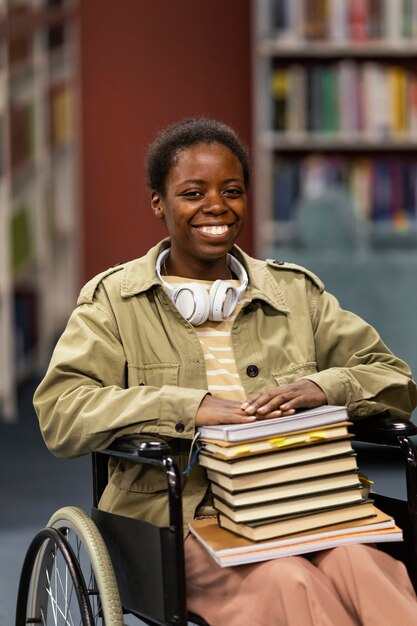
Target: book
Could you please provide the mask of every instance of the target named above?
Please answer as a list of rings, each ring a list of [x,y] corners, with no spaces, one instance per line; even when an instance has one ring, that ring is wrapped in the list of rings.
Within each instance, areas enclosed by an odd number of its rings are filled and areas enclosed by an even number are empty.
[[[250,439],[262,438],[267,436],[312,428],[322,425],[348,420],[347,408],[342,406],[324,405],[323,406],[296,412],[294,415],[263,420],[259,420],[250,423],[215,425],[203,426],[199,428],[200,437],[210,439],[232,441],[244,441]]]
[[[298,162],[291,160],[282,160],[275,162],[273,170],[273,211],[274,219],[278,221],[286,221],[291,219],[293,210],[298,196],[299,186],[299,171]]]
[[[345,524],[350,523],[355,520],[361,520],[375,517],[375,508],[373,504],[369,499],[356,504],[337,507],[325,510],[288,516],[259,522],[243,523],[237,523],[221,513],[218,518],[220,526],[229,530],[252,541],[263,541],[301,532],[311,531],[331,525],[343,523]]]
[[[303,481],[309,476],[314,476],[315,478],[339,474],[344,472],[355,471],[357,468],[356,456],[351,450],[349,453],[341,456],[331,457],[324,459],[320,458],[306,463],[279,468],[279,472],[275,469],[240,475],[233,476],[229,476],[215,470],[207,469],[207,476],[211,483],[217,484],[232,493],[264,487],[270,485],[289,484],[296,481]]]
[[[274,123],[275,130],[281,132],[285,132],[287,129],[288,103],[288,74],[286,69],[281,68],[277,68],[273,71],[272,76],[271,88],[273,99]]]
[[[312,512],[348,504],[359,503],[363,500],[361,485],[355,487],[342,489],[310,495],[299,496],[299,497],[260,503],[247,506],[233,507],[217,497],[213,495],[213,505],[215,509],[236,523],[245,523],[260,520],[265,520],[295,514],[299,514],[308,512]]]
[[[227,490],[215,483],[211,482],[211,488],[212,494],[231,506],[236,507],[252,505],[259,503],[283,499],[294,498],[315,493],[324,493],[328,491],[350,487],[361,487],[357,470],[351,472],[317,478],[308,477],[308,479],[295,482],[280,484],[237,492],[232,492]]]
[[[11,253],[11,263],[14,274],[16,274],[33,259],[35,246],[34,241],[34,236],[31,217],[31,207],[24,201],[20,201],[14,208],[11,216],[10,229]]]
[[[317,459],[345,454],[352,451],[350,439],[339,440],[298,447],[292,449],[229,460],[225,460],[214,457],[201,451],[198,458],[201,466],[232,476],[250,473],[262,470],[277,468],[303,463]]]
[[[239,536],[219,526],[216,518],[193,520],[189,524],[190,531],[212,556],[220,566],[225,567],[262,561],[287,556],[304,554],[353,543],[375,543],[402,540],[402,532],[395,524],[394,520],[375,508],[374,518],[366,522],[360,521],[324,527],[318,531],[312,532],[300,533],[277,540],[256,543]]]
[[[300,431],[265,439],[259,439],[236,444],[231,442],[206,440],[200,440],[204,452],[211,454],[219,458],[230,459],[279,450],[304,445],[312,445],[326,441],[335,440],[339,438],[346,438],[351,436],[348,430],[349,422],[342,422],[334,425],[330,425],[329,428],[322,427],[312,430]]]

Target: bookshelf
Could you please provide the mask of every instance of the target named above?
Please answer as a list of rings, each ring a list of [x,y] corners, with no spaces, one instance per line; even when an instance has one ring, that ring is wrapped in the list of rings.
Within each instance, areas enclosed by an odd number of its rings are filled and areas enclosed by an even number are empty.
[[[270,255],[276,246],[293,244],[295,236],[294,208],[301,198],[313,197],[329,186],[343,189],[351,199],[355,210],[365,225],[371,245],[417,248],[417,64],[417,1],[410,0],[254,0],[253,7],[254,165],[255,189],[255,252],[260,256]]]
[[[15,418],[18,383],[45,366],[55,339],[62,328],[75,300],[78,280],[78,154],[76,126],[77,117],[78,61],[77,6],[73,0],[0,0],[0,313],[0,420],[11,421]]]

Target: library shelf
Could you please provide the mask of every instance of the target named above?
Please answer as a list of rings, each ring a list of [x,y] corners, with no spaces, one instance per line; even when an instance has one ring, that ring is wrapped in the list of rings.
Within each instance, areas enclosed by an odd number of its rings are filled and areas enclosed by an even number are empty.
[[[293,243],[295,208],[301,199],[307,199],[311,190],[338,187],[349,197],[358,216],[367,222],[366,227],[372,238],[375,232],[395,231],[397,246],[403,233],[408,246],[413,239],[417,250],[417,185],[412,183],[417,177],[417,3],[400,0],[386,3],[377,0],[371,3],[346,0],[258,0],[253,3],[253,116],[255,233],[255,253],[263,257],[272,250],[277,242]],[[385,184],[386,196],[391,198],[384,203],[377,185],[382,179]]]
[[[79,195],[79,151],[77,133],[79,78],[78,10],[76,0],[0,0],[0,335],[0,421],[13,421],[16,416],[17,392],[19,383],[29,376],[37,375],[46,365],[56,338],[74,304],[78,285],[79,241],[78,225]]]

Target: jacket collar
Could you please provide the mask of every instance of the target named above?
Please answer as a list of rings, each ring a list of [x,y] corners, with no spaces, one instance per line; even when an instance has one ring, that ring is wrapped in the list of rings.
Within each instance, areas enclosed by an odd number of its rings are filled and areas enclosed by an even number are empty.
[[[245,267],[249,278],[249,284],[247,295],[249,300],[262,300],[281,312],[289,313],[289,309],[283,292],[273,277],[265,262],[251,257],[242,251],[238,246],[234,246],[231,252]],[[121,296],[127,298],[143,293],[154,287],[162,287],[155,270],[156,261],[160,252],[171,245],[168,237],[149,250],[145,256],[126,263],[122,271]]]

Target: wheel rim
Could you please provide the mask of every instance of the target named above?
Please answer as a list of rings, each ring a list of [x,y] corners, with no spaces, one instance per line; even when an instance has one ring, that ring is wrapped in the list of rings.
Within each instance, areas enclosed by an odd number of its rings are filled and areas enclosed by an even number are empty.
[[[81,573],[85,583],[86,589],[83,593],[84,602],[80,601],[76,588],[81,582],[73,577],[67,560],[59,544],[51,539],[44,542],[38,557],[36,567],[36,575],[32,580],[32,598],[30,615],[36,615],[37,622],[45,626],[86,626],[92,624],[104,624],[101,619],[98,590],[94,586],[94,573],[87,578],[88,570],[85,566],[82,543],[74,533],[66,529],[62,534],[74,553],[75,561],[79,564]],[[89,602],[93,619],[86,618],[86,606]]]
[[[36,558],[30,559],[26,568],[30,573],[30,590],[25,591],[25,584],[22,585],[21,603],[26,592],[28,599],[26,623],[40,624],[44,626],[123,626],[123,615],[114,572],[105,544],[93,521],[78,507],[64,507],[53,515],[44,531],[50,535],[45,541],[37,541]],[[23,622],[17,621],[18,626],[23,626]]]

